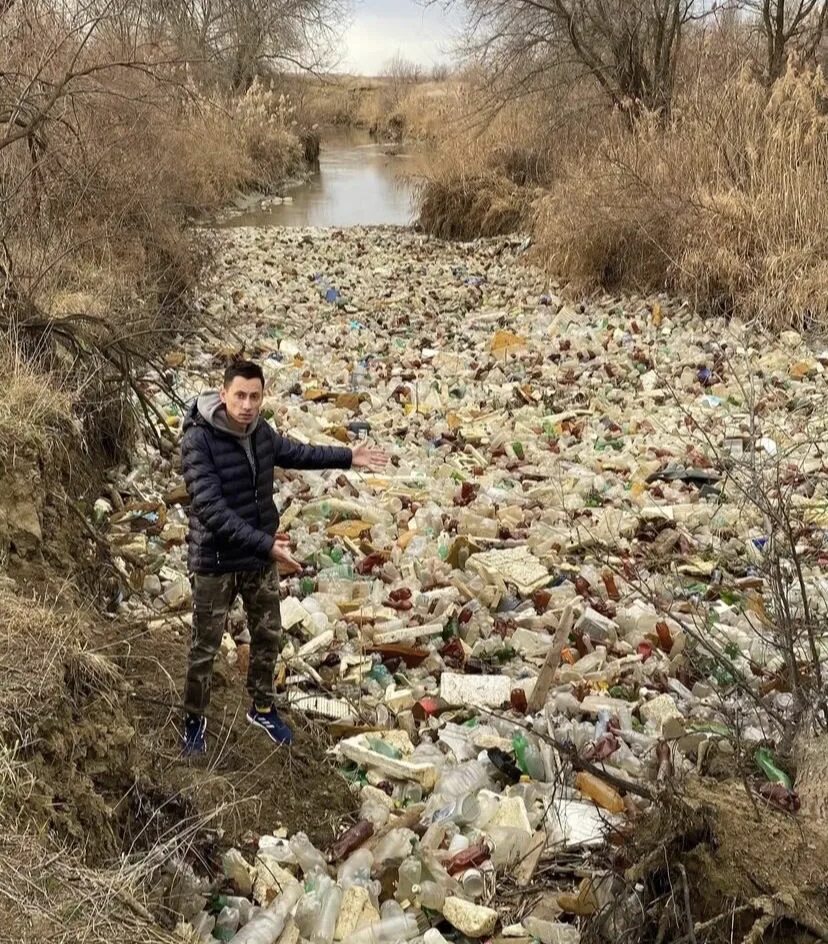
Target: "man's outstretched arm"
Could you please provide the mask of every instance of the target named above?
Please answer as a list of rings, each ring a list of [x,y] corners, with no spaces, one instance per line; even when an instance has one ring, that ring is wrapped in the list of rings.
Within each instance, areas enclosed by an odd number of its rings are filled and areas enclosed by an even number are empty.
[[[330,468],[383,468],[388,460],[386,453],[374,447],[362,445],[353,448],[310,445],[301,443],[289,437],[284,436],[269,426],[274,439],[275,451],[275,466],[283,468],[316,470]]]

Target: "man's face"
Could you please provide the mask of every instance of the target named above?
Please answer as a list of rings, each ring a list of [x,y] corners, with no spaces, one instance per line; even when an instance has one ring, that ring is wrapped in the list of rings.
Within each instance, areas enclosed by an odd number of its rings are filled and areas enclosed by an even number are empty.
[[[248,379],[241,377],[234,377],[229,386],[222,386],[220,393],[220,398],[226,409],[227,415],[234,421],[242,426],[246,426],[253,422],[257,417],[261,408],[263,395],[263,385],[258,378]]]

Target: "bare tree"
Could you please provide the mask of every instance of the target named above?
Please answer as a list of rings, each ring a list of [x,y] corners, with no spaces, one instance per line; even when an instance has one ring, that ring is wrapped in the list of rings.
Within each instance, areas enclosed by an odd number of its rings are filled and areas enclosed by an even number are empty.
[[[393,57],[386,62],[383,68],[383,75],[397,83],[403,85],[412,85],[422,81],[424,73],[422,67],[417,63],[402,56],[398,51]]]
[[[315,71],[328,64],[332,57],[338,24],[342,22],[344,4],[339,0],[152,0],[147,7],[147,16],[156,38],[168,38],[194,59],[219,67],[220,75],[227,76],[234,91],[246,91],[257,75],[269,69],[297,69]]]
[[[634,115],[642,108],[669,115],[682,40],[688,24],[713,13],[708,4],[694,0],[466,0],[469,22],[467,52],[494,70],[511,91],[536,88],[549,75],[561,69],[575,70],[592,78],[608,101]]]
[[[766,75],[770,84],[783,75],[790,52],[796,52],[805,62],[813,62],[828,25],[828,0],[745,0],[745,8],[755,15],[766,45]]]

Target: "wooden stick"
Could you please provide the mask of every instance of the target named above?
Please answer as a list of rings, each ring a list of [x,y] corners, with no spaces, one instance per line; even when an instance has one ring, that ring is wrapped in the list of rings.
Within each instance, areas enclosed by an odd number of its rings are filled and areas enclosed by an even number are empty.
[[[561,660],[562,651],[565,645],[573,624],[573,613],[571,604],[567,604],[563,612],[551,646],[528,702],[527,713],[533,714],[540,710],[544,705]]]
[[[547,836],[545,828],[539,828],[534,835],[527,852],[515,869],[514,874],[518,886],[524,888],[530,884],[541,856],[545,848]]]

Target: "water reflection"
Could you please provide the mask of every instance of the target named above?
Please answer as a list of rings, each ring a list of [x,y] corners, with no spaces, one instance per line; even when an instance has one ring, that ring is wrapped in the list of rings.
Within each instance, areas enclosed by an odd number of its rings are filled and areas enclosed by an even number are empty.
[[[318,169],[309,182],[284,192],[291,201],[262,208],[259,200],[255,207],[242,210],[225,221],[226,226],[291,226],[342,227],[358,225],[410,225],[413,217],[412,191],[405,176],[415,173],[417,156],[409,150],[373,142],[366,132],[350,131],[324,136]]]

